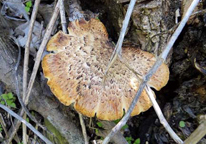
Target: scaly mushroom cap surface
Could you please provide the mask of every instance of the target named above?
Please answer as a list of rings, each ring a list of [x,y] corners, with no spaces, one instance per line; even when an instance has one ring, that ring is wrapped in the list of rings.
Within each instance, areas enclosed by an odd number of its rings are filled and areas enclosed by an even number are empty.
[[[112,53],[114,49],[114,45],[109,41],[107,32],[105,26],[98,20],[92,19],[89,21],[82,20],[71,22],[68,27],[69,34],[65,34],[61,31],[51,38],[47,46],[47,50],[53,52],[45,56],[42,62],[42,65],[45,77],[48,78],[48,84],[56,97],[65,105],[69,105],[74,103],[74,108],[79,112],[89,117],[97,116],[97,118],[104,120],[113,120],[121,118],[123,115],[128,109],[138,89],[141,80],[137,78],[133,72],[126,67],[124,63],[117,59],[108,72],[104,86],[102,82],[104,74],[110,59]],[[136,48],[125,47],[122,52],[123,61],[125,62],[138,73],[142,75],[146,74],[155,62],[155,57],[149,53]],[[168,67],[163,63],[151,79],[148,84],[152,87],[159,91],[164,85],[165,86],[169,78],[169,72]],[[136,115],[149,109],[152,105],[146,92],[144,89],[131,115],[132,116]]]

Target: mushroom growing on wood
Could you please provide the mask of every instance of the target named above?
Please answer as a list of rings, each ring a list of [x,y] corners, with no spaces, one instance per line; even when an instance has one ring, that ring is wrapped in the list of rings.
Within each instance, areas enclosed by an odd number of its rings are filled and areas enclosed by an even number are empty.
[[[44,57],[42,64],[45,77],[48,79],[48,85],[50,86],[51,90],[61,103],[68,106],[74,102],[74,108],[79,112],[89,117],[96,117],[103,120],[113,120],[121,118],[128,109],[138,89],[141,80],[123,63],[126,62],[129,67],[136,71],[140,75],[144,76],[156,61],[155,56],[149,53],[133,47],[123,47],[122,54],[123,61],[116,60],[108,72],[105,82],[103,83],[104,74],[110,59],[110,57],[114,49],[114,45],[108,40],[108,34],[104,25],[98,19],[91,19],[90,21],[80,20],[71,22],[68,27],[69,34],[65,34],[61,31],[51,38],[47,46],[48,51],[52,52]],[[168,83],[169,73],[168,67],[163,63],[158,70],[153,76],[148,83],[149,86],[159,90]],[[146,92],[144,89],[131,115],[132,116],[136,115],[149,109],[152,105]]]

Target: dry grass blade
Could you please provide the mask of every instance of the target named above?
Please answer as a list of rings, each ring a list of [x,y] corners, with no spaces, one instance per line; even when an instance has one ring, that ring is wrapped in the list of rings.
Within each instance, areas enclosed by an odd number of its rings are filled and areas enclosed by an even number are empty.
[[[154,97],[154,93],[153,92],[149,86],[146,86],[146,91],[148,94],[151,101],[153,105],[153,107],[159,119],[161,124],[162,124],[173,139],[173,140],[179,144],[182,144],[183,142],[178,136],[172,129],[166,120],[157,102]]]
[[[60,2],[60,15],[61,19],[62,29],[64,33],[67,33],[66,23],[65,12],[64,4],[64,0],[59,0]]]
[[[22,133],[23,131],[22,138],[23,136],[22,140],[23,138],[23,143],[27,143],[28,141],[27,128],[25,124],[23,124],[22,127]],[[23,116],[23,119],[25,119],[25,121],[27,117],[25,113]]]
[[[83,136],[84,136],[85,144],[89,144],[87,136],[86,129],[83,118],[81,113],[78,113],[79,115],[80,122],[82,130]]]
[[[194,64],[195,68],[203,74],[206,75],[206,69],[202,67],[196,62],[196,57],[194,60]]]
[[[30,45],[32,37],[32,33],[36,17],[37,14],[40,1],[41,0],[36,0],[34,6],[32,13],[31,19],[30,21],[29,32],[27,40],[25,47],[24,61],[23,74],[23,100],[25,100],[27,88],[27,77],[28,69],[29,55]]]
[[[41,44],[37,53],[36,59],[33,69],[31,77],[29,83],[27,93],[27,95],[25,99],[25,104],[27,104],[29,99],[30,94],[34,83],[34,81],[36,77],[37,72],[40,64],[42,54],[50,37],[50,35],[52,31],[53,26],[58,16],[59,12],[59,0],[57,3],[53,14],[47,28],[43,39]]]
[[[24,61],[23,74],[23,100],[25,100],[27,88],[27,76],[28,68],[29,56],[30,44],[32,37],[32,33],[36,17],[40,1],[41,0],[36,0],[33,8],[31,19],[30,21],[29,32],[27,40],[25,47]],[[26,127],[27,126],[23,125],[23,142],[25,143],[27,142],[26,137]],[[24,114],[24,118],[26,118],[26,114]]]
[[[185,16],[180,23],[178,27],[175,31],[171,38],[166,46],[165,50],[163,52],[159,57],[156,62],[146,75],[144,76],[143,80],[140,85],[135,97],[132,102],[129,109],[128,110],[125,115],[121,120],[112,130],[108,136],[104,139],[103,144],[107,144],[113,135],[123,127],[121,126],[124,126],[128,120],[135,106],[138,99],[147,83],[147,82],[157,70],[161,64],[162,64],[165,59],[166,61],[167,56],[171,49],[174,43],[184,27],[189,18],[192,13],[192,12],[197,5],[199,1],[200,0],[193,0],[192,4],[191,4],[186,13]]]
[[[136,2],[136,0],[131,0],[131,1],[128,8],[125,18],[123,22],[123,24],[119,38],[112,55],[110,59],[110,63],[109,63],[107,68],[105,72],[104,78],[104,82],[105,81],[107,73],[115,61],[118,55],[121,55],[122,44],[124,39],[125,34],[128,26],[131,15]]]

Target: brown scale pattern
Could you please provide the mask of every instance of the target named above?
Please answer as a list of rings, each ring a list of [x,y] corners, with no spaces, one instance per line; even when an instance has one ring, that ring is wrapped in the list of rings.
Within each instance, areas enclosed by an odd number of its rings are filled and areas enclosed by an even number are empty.
[[[142,75],[146,74],[156,60],[153,55],[136,48],[130,47],[123,48],[122,54],[123,58],[123,62],[119,60],[117,59],[109,71],[104,86],[102,80],[110,58],[114,48],[113,44],[109,41],[106,29],[100,21],[92,18],[90,21],[83,20],[71,22],[68,28],[69,34],[65,34],[61,31],[51,38],[47,46],[47,51],[53,51],[53,53],[46,55],[42,61],[42,65],[45,77],[48,78],[48,84],[54,94],[63,104],[68,105],[74,102],[74,107],[76,110],[89,117],[97,116],[97,118],[104,120],[113,120],[121,118],[124,112],[128,110],[129,106],[133,99],[139,86],[139,80],[132,71],[127,68],[124,63],[125,62],[133,69],[137,72]],[[163,63],[149,82],[150,86],[158,90],[165,86],[169,78],[169,71],[167,66]],[[149,109],[152,105],[144,89],[131,115],[133,116]]]

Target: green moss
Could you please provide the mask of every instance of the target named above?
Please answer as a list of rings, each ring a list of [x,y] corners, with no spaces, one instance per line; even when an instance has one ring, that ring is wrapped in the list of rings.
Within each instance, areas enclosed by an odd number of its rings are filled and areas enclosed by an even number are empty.
[[[49,133],[47,133],[47,135],[48,139],[54,143],[61,144],[70,144],[68,142],[60,133],[46,118],[44,121],[45,125],[49,131],[53,133],[55,135],[53,136]]]

